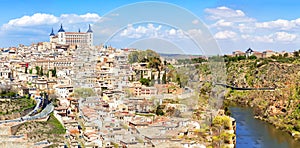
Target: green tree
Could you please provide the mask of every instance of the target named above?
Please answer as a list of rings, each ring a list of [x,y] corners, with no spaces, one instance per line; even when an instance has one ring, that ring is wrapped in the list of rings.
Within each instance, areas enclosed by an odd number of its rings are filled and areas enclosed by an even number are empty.
[[[32,69],[29,69],[29,73],[32,74]]]
[[[39,75],[40,73],[40,67],[38,66],[35,67],[36,71],[36,74]]]
[[[161,74],[159,70],[158,72],[158,84],[160,84],[160,74]]]
[[[39,75],[42,76],[43,76],[43,66],[41,66]]]
[[[143,79],[143,73],[145,72],[141,71],[140,70],[141,75],[141,79]]]
[[[246,58],[246,56],[238,56],[237,59],[238,61],[242,60],[245,60]]]
[[[155,78],[153,72],[151,72],[151,85],[152,87],[155,83]]]
[[[288,57],[288,53],[284,53],[284,57]]]
[[[163,106],[162,105],[158,105],[156,109],[156,113],[155,111],[156,115],[161,116],[163,116],[165,114],[163,110]]]
[[[162,78],[162,84],[166,84],[167,82],[167,80],[166,71],[165,71]]]
[[[56,67],[54,67],[54,69],[52,71],[52,77],[56,77]]]
[[[277,59],[278,57],[275,55],[271,55],[272,60],[273,59]]]
[[[150,80],[145,78],[141,78],[140,81],[143,85],[149,86],[150,84]]]
[[[251,60],[256,59],[258,58],[254,55],[252,55],[248,57],[250,58],[248,59],[253,59]]]
[[[25,67],[25,74],[29,73],[28,72],[28,67]]]
[[[176,80],[177,84],[181,85],[179,86],[182,87],[180,75],[178,73],[176,76]]]

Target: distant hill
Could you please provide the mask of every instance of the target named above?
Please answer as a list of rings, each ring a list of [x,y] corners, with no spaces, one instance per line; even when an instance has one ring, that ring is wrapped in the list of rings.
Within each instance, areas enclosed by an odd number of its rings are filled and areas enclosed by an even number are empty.
[[[196,55],[182,54],[171,54],[163,53],[159,53],[160,56],[166,59],[188,59],[193,58],[202,57],[202,55]]]

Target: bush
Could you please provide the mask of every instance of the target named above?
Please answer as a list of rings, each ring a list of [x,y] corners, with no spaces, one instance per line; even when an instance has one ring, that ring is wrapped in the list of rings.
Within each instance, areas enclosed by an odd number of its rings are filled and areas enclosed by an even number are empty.
[[[141,78],[140,81],[142,84],[143,85],[149,86],[150,82],[150,80],[145,78]]]
[[[161,116],[165,114],[163,110],[163,106],[162,105],[158,105],[156,111],[156,115]]]

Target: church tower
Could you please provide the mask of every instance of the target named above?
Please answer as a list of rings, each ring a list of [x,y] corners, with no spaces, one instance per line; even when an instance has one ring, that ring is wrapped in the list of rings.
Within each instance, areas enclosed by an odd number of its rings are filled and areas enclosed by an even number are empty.
[[[50,43],[54,42],[53,41],[53,38],[55,35],[52,27],[52,30],[49,36],[50,38]]]
[[[91,47],[93,44],[93,32],[91,28],[91,26],[89,23],[89,29],[87,31],[87,42],[89,47]]]
[[[65,30],[63,28],[62,23],[61,26],[59,30],[58,31],[58,43],[62,44],[66,44],[66,39]]]

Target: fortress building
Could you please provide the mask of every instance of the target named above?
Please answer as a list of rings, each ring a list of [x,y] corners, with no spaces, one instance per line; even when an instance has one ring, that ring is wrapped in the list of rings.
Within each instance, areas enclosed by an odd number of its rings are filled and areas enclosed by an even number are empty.
[[[54,43],[64,45],[73,45],[83,47],[91,47],[93,44],[93,32],[90,25],[87,31],[88,32],[82,32],[81,33],[80,28],[78,32],[65,32],[65,30],[63,28],[62,23],[60,28],[57,34],[55,35],[52,27],[52,31],[50,34],[50,43]]]

